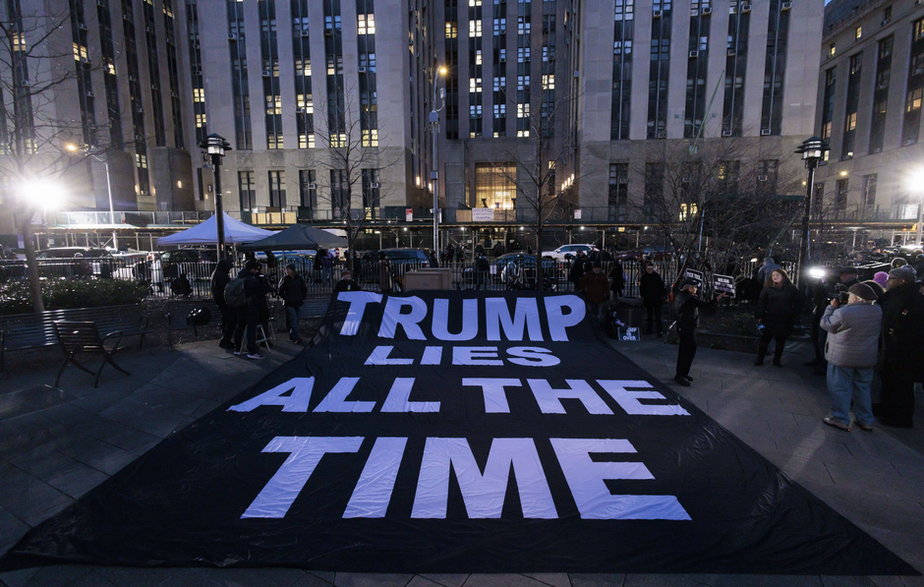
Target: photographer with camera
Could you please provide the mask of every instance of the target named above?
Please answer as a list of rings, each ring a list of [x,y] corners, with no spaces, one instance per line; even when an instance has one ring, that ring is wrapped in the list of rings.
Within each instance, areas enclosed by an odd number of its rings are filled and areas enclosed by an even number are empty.
[[[257,327],[262,321],[266,313],[266,296],[271,290],[266,278],[261,272],[261,264],[257,261],[252,259],[247,261],[243,269],[239,272],[238,277],[244,279],[244,292],[247,300],[245,304],[237,309],[237,321],[234,336],[234,347],[241,350],[245,329],[247,340],[247,352],[236,350],[234,354],[243,355],[250,359],[259,360],[265,357],[258,352],[256,341]]]
[[[832,405],[830,413],[822,419],[825,424],[847,431],[852,428],[849,412],[852,402],[857,425],[866,432],[873,429],[873,417],[871,401],[871,385],[877,359],[882,320],[882,307],[873,304],[879,296],[872,287],[864,283],[854,283],[848,290],[846,304],[841,303],[840,296],[834,297],[824,311],[820,325],[828,334],[825,346],[825,357],[828,363],[827,372],[827,386],[831,396]]]
[[[814,304],[813,319],[811,330],[811,337],[813,342],[814,354],[813,360],[808,362],[807,366],[814,367],[815,375],[826,375],[826,363],[824,355],[824,350],[827,332],[819,326],[821,319],[832,299],[839,299],[842,306],[847,304],[847,292],[850,287],[858,282],[858,270],[854,267],[845,267],[838,270],[837,275],[837,280],[832,283],[821,279],[811,287]]]

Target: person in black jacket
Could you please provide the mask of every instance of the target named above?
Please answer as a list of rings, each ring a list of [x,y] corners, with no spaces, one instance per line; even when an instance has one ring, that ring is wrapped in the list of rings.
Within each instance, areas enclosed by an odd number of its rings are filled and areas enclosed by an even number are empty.
[[[229,307],[225,301],[224,294],[225,288],[230,281],[229,272],[232,267],[232,262],[227,259],[221,259],[218,263],[211,277],[211,294],[213,299],[218,307],[221,314],[221,337],[218,345],[222,348],[231,350],[235,348],[232,339],[236,326],[236,309]]]
[[[728,295],[723,292],[711,301],[705,302],[696,297],[698,282],[688,279],[680,284],[680,291],[674,303],[677,315],[676,326],[679,337],[678,355],[674,380],[677,384],[688,387],[692,384],[692,378],[689,374],[697,348],[695,333],[698,323],[699,309],[714,313],[718,300]]]
[[[655,267],[651,264],[647,264],[644,269],[644,273],[639,277],[639,290],[647,316],[647,327],[646,334],[652,334],[653,323],[656,327],[657,336],[661,337],[663,333],[662,316],[662,307],[667,291],[663,280],[659,274],[655,271]]]
[[[773,366],[782,367],[781,359],[786,340],[791,332],[800,310],[801,302],[801,297],[799,292],[783,269],[778,268],[771,271],[759,297],[755,315],[761,335],[758,344],[758,352],[754,364],[762,365],[772,338],[775,342]]]
[[[277,290],[278,294],[283,300],[286,313],[287,326],[290,340],[296,344],[303,344],[299,334],[300,314],[301,308],[307,295],[307,286],[304,280],[298,273],[294,264],[288,264],[285,270],[285,274],[278,284]]]
[[[873,411],[881,424],[894,427],[912,428],[915,405],[914,382],[924,380],[924,300],[915,281],[915,271],[909,267],[900,267],[890,271],[886,291],[878,302],[883,310],[882,339],[883,361],[881,370],[882,388],[880,404],[873,404]]]
[[[261,264],[255,260],[248,260],[243,269],[239,272],[238,277],[245,279],[244,286],[244,291],[247,301],[245,305],[237,309],[237,322],[234,334],[234,349],[241,349],[245,330],[246,330],[247,351],[236,350],[234,354],[243,355],[247,358],[257,360],[265,358],[258,351],[256,340],[257,328],[266,310],[266,294],[271,290],[265,279],[261,274]]]

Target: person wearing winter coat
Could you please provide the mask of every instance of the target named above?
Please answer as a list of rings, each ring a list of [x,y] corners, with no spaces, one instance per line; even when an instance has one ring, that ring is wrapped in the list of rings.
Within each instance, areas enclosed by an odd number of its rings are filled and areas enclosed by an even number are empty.
[[[618,260],[616,260],[613,265],[609,275],[610,283],[610,288],[612,292],[612,297],[615,302],[618,298],[622,296],[625,285],[625,278],[623,264]]]
[[[878,297],[874,289],[866,283],[856,283],[848,289],[848,304],[841,308],[837,298],[832,299],[821,318],[820,327],[828,333],[825,345],[825,358],[827,362],[827,385],[831,398],[831,412],[822,419],[825,424],[846,431],[852,429],[849,412],[852,402],[857,426],[866,431],[872,430],[874,422],[871,401],[871,387],[874,371],[878,358],[878,350],[882,319],[882,309],[873,303]]]
[[[662,278],[651,264],[647,264],[644,268],[644,272],[639,279],[639,290],[647,316],[647,334],[652,334],[653,324],[656,326],[657,335],[660,337],[663,333],[662,316],[662,308],[667,291]]]
[[[909,428],[913,427],[913,414],[915,410],[914,382],[924,380],[924,300],[915,281],[916,275],[912,268],[904,266],[890,271],[886,291],[878,301],[883,313],[882,332],[882,342],[883,358],[881,372],[882,386],[881,403],[873,408],[880,423],[887,426]]]
[[[261,273],[261,264],[257,261],[252,259],[247,261],[244,267],[236,277],[244,279],[244,293],[247,299],[246,305],[236,308],[237,316],[237,322],[234,334],[234,346],[236,355],[242,355],[249,359],[259,360],[265,357],[258,352],[256,340],[257,327],[263,320],[266,313],[266,295],[270,290],[265,277]],[[241,351],[244,339],[246,332],[246,351]]]
[[[290,340],[296,344],[303,344],[299,334],[300,314],[301,308],[307,295],[307,285],[304,280],[298,273],[294,264],[289,264],[286,268],[286,273],[279,283],[277,289],[278,294],[283,300],[286,313],[287,326]]]
[[[237,313],[235,308],[231,308],[225,301],[224,292],[225,288],[230,280],[229,272],[232,267],[232,262],[228,259],[222,259],[218,261],[216,268],[211,277],[211,294],[213,299],[218,307],[221,314],[221,337],[218,345],[222,348],[230,350],[234,348],[232,340],[236,325],[236,319]]]
[[[801,305],[801,297],[799,291],[792,283],[784,270],[778,268],[771,271],[759,297],[755,315],[761,335],[758,344],[758,352],[754,365],[762,365],[772,338],[775,342],[773,365],[782,367],[781,359],[786,340],[789,335],[798,316]]]
[[[712,300],[708,302],[702,300],[697,297],[698,283],[691,279],[686,279],[680,285],[680,292],[674,302],[675,311],[677,315],[676,326],[679,339],[678,352],[674,382],[687,387],[691,386],[692,378],[689,373],[697,350],[697,346],[695,333],[699,323],[699,313],[701,309],[708,313],[714,312],[720,299],[728,294],[722,293]]]
[[[592,269],[588,272],[584,273],[579,284],[579,290],[583,295],[587,304],[588,314],[596,318],[597,322],[602,322],[604,314],[605,304],[609,295],[609,283],[605,275],[603,274],[601,264],[597,262],[592,264]]]

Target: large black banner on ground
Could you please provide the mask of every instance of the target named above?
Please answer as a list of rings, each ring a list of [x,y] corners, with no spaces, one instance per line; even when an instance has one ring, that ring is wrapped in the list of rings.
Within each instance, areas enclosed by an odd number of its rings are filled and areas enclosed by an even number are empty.
[[[866,574],[910,574],[914,570],[785,476],[721,427],[596,338],[586,319],[583,301],[572,295],[440,293],[388,297],[369,292],[344,292],[332,306],[319,344],[251,390],[170,438],[71,507],[31,532],[11,553],[7,564],[65,561],[134,565],[286,565],[317,569],[392,572],[690,572]]]

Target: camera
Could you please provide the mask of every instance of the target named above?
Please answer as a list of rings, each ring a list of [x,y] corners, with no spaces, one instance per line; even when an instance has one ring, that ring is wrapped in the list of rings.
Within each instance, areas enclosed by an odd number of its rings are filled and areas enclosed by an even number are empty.
[[[826,294],[826,298],[828,305],[832,300],[836,299],[839,305],[846,305],[848,302],[848,292],[846,287],[842,284],[839,283],[834,286],[834,288]]]

